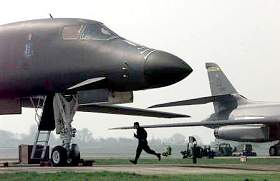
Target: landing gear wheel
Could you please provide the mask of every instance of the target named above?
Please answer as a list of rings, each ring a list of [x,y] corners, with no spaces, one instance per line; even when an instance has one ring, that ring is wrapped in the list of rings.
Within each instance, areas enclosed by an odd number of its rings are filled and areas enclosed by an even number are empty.
[[[280,147],[279,146],[275,146],[276,150],[276,156],[280,156]]]
[[[70,166],[78,166],[80,162],[80,152],[77,156],[68,158],[67,160],[67,164]]]
[[[271,146],[269,149],[269,155],[272,156],[276,156],[277,152],[276,147],[275,146]]]
[[[55,166],[65,166],[67,161],[67,150],[62,146],[57,146],[53,148],[51,155],[51,161],[54,167]]]
[[[70,155],[69,153],[69,158],[67,160],[67,164],[71,166],[78,166],[78,165],[80,161],[80,153],[79,148],[77,144],[72,144],[71,146]]]

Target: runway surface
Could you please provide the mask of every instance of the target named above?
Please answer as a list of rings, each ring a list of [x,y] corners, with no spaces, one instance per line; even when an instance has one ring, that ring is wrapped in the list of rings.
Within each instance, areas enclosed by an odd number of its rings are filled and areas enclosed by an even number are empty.
[[[17,159],[0,159],[0,173],[31,172],[43,173],[68,172],[98,172],[102,171],[117,172],[121,172],[134,173],[146,175],[183,174],[263,174],[276,173],[280,174],[280,165],[277,161],[280,157],[254,157],[250,158],[251,163],[226,163],[230,160],[235,159],[235,158],[224,157],[226,158],[219,158],[223,163],[215,164],[217,163],[208,163],[206,164],[202,163],[195,165],[188,163],[179,163],[171,164],[167,163],[163,164],[152,164],[144,163],[136,165],[124,163],[126,164],[119,163],[115,164],[101,164],[100,161],[92,166],[88,167],[80,166],[82,167],[41,167],[37,165],[19,165]],[[258,164],[252,163],[252,160],[260,158]],[[262,161],[268,160],[269,158],[272,162],[268,164],[267,162],[262,163]],[[9,167],[2,167],[5,165],[2,163],[9,163]]]
[[[97,172],[102,171],[117,172],[121,172],[134,173],[146,175],[179,174],[240,174],[261,174],[276,173],[280,173],[280,166],[276,165],[266,166],[268,165],[206,165],[184,165],[180,164],[176,165],[145,164],[144,164],[138,165],[97,165],[90,167],[54,167],[24,166],[20,166],[4,167],[0,168],[0,173],[23,172],[51,173],[66,171],[67,172]]]

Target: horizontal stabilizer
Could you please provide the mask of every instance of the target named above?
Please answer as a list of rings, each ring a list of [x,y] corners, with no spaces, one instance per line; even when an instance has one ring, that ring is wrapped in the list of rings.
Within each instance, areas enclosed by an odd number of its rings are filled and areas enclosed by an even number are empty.
[[[267,118],[263,117],[250,117],[246,118],[232,120],[210,121],[194,122],[176,123],[164,124],[148,125],[144,125],[140,127],[149,128],[159,128],[178,127],[182,127],[201,126],[216,126],[216,127],[220,126],[235,125],[254,124],[271,124],[280,123],[280,119],[279,118],[271,117]],[[126,127],[110,128],[113,129],[133,129],[133,126],[128,126],[130,127]]]
[[[204,97],[192,99],[179,101],[172,102],[160,104],[154,105],[148,108],[168,107],[177,106],[191,105],[204,104],[211,102],[216,102],[223,101],[232,97],[232,95],[228,94],[224,95],[220,95]]]
[[[156,111],[143,109],[127,107],[113,105],[95,104],[82,104],[78,106],[78,111],[87,112],[105,113],[110,114],[119,114],[123,115],[140,116],[150,117],[167,118],[178,118],[189,117],[191,116],[180,114],[172,113]]]

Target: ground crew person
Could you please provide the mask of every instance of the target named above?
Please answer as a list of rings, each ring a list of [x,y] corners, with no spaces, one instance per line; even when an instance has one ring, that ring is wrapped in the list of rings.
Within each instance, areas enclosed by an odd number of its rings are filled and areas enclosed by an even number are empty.
[[[198,152],[197,154],[198,150],[197,147],[197,143],[196,139],[192,136],[190,136],[189,139],[189,144],[190,142],[193,146],[192,147],[192,156],[193,164],[197,164],[197,156]]]
[[[137,164],[138,158],[139,158],[142,151],[143,150],[148,153],[151,154],[156,155],[159,161],[161,160],[161,154],[159,153],[157,153],[148,146],[147,137],[147,133],[143,127],[140,127],[139,123],[137,122],[135,122],[134,125],[134,129],[137,129],[137,133],[135,134],[134,132],[134,137],[138,139],[138,146],[136,151],[136,155],[134,160],[130,160],[131,163],[136,164]]]

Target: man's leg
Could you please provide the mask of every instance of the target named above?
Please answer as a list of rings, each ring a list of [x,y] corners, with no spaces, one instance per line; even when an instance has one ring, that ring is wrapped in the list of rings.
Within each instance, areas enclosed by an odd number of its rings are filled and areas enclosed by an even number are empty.
[[[136,155],[134,160],[130,160],[131,163],[136,164],[137,164],[137,162],[141,154],[142,150],[143,149],[141,144],[138,144],[136,151]]]
[[[148,153],[151,154],[156,155],[157,156],[160,161],[161,159],[161,154],[160,153],[156,153],[155,151],[150,148],[148,144],[144,144],[146,145],[143,145],[143,150]]]
[[[142,149],[142,145],[138,144],[138,146],[136,150],[136,154],[135,158],[136,164],[141,154],[143,147]]]

